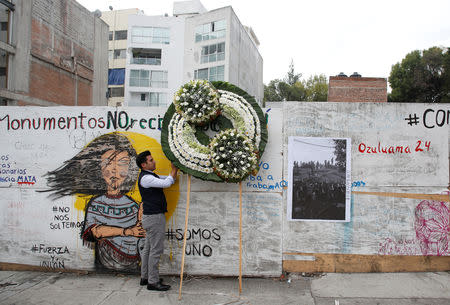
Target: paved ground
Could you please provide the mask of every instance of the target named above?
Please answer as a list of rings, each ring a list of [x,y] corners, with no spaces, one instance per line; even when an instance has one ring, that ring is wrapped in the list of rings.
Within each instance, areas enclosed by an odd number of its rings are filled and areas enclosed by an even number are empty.
[[[105,305],[150,304],[154,305],[183,304],[228,304],[239,305],[244,304],[267,305],[289,304],[310,305],[407,305],[412,304],[427,305],[450,304],[450,272],[426,273],[386,273],[320,274],[312,276],[291,275],[284,279],[243,278],[243,291],[239,296],[239,283],[237,278],[186,277],[183,282],[182,299],[178,301],[179,277],[164,277],[165,281],[173,286],[169,292],[153,292],[139,285],[139,275],[134,275],[54,273],[11,271],[0,271],[0,304],[18,305],[39,304],[62,304]]]

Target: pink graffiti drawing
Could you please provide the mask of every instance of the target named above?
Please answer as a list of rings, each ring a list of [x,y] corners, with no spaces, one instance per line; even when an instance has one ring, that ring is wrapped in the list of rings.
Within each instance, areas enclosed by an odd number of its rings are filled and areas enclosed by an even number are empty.
[[[449,222],[450,210],[445,202],[431,201],[424,200],[415,208],[415,229],[417,238],[423,255],[432,255],[439,256],[450,255],[449,248],[449,237],[450,227]]]

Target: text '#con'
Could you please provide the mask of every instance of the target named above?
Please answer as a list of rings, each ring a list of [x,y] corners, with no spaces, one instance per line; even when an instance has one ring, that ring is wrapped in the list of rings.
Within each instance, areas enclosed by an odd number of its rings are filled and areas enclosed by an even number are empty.
[[[6,130],[59,130],[82,129],[121,129],[128,130],[133,128],[161,130],[163,118],[160,114],[156,117],[134,119],[126,111],[108,111],[106,118],[102,116],[98,117],[88,117],[82,112],[76,116],[42,117],[32,117],[18,118],[8,114],[1,118],[0,119],[0,127],[6,125]]]

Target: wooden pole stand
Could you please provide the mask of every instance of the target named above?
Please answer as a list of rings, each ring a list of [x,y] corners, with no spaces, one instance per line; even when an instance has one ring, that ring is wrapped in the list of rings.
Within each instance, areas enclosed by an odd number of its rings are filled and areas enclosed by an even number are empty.
[[[239,182],[239,230],[239,295],[242,291],[242,182]]]
[[[182,288],[183,279],[184,271],[185,251],[186,247],[186,238],[187,234],[188,218],[189,213],[190,195],[191,179],[191,175],[188,175],[187,196],[186,206],[185,217],[185,225],[183,237],[183,242],[182,259],[181,268],[180,279],[179,296],[178,300],[181,300]]]

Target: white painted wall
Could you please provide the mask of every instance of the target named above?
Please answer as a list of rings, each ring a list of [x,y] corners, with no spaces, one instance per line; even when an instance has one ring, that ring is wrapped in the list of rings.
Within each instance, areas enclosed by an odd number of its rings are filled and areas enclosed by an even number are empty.
[[[289,136],[332,137],[352,138],[352,182],[365,182],[351,191],[439,194],[446,189],[449,181],[448,160],[449,129],[447,123],[437,127],[436,114],[439,123],[448,116],[449,106],[428,104],[306,103],[284,103],[284,109],[272,108],[263,110],[268,114],[269,140],[258,175],[243,181],[243,271],[244,275],[280,275],[283,252],[317,253],[422,255],[415,222],[415,209],[423,200],[352,194],[351,221],[347,223],[309,222],[287,222],[287,189],[280,186],[287,176],[287,141]],[[155,140],[151,149],[155,155],[161,152],[159,145],[160,133],[156,125],[166,111],[162,108],[52,107],[2,107],[0,111],[0,207],[0,244],[1,262],[89,270],[95,269],[93,250],[83,245],[78,227],[84,219],[84,211],[80,210],[73,195],[52,201],[45,193],[36,192],[47,188],[45,173],[60,166],[96,137],[115,130],[111,127],[93,126],[94,122],[108,122],[108,114],[117,111],[123,123],[117,130],[126,131],[125,118],[137,120],[126,132],[139,145]],[[185,271],[189,274],[238,275],[238,246],[239,200],[238,185],[207,182],[192,178],[188,231],[195,236],[189,240]],[[184,224],[187,193],[187,176],[180,175],[178,182],[168,193],[178,195],[173,212],[167,222],[168,238],[161,266],[161,272],[177,274],[180,270],[182,245],[181,234]],[[412,154],[370,154],[359,152],[359,143],[378,146],[378,141],[383,145],[411,146]],[[56,118],[54,130],[29,128],[25,119],[51,118]],[[83,118],[83,126],[67,128],[64,123],[67,117]],[[429,149],[415,152],[419,140],[429,142]],[[156,168],[163,174],[170,171],[161,158]],[[410,114],[418,116],[418,125],[410,126],[406,120]],[[53,253],[52,247],[61,247],[62,254]],[[31,184],[18,184],[19,176],[26,180]],[[200,256],[194,249],[205,249]]]
[[[80,227],[85,215],[78,205],[75,196],[68,196],[55,200],[50,199],[47,193],[36,192],[47,188],[46,172],[57,168],[74,156],[85,146],[98,136],[114,131],[112,123],[108,129],[108,115],[114,115],[116,110],[122,122],[122,132],[127,128],[125,118],[137,120],[127,131],[135,145],[149,145],[154,157],[161,155],[160,132],[157,128],[159,120],[164,116],[165,108],[137,107],[120,108],[94,107],[45,107],[5,107],[0,110],[0,167],[3,171],[0,175],[0,188],[3,195],[0,199],[0,223],[3,228],[0,233],[0,255],[2,262],[89,270],[94,269],[94,251],[84,245],[80,237]],[[208,183],[192,178],[190,213],[188,229],[195,232],[201,229],[202,237],[194,233],[194,237],[188,240],[185,272],[193,274],[211,274],[238,275],[239,193],[237,184]],[[262,184],[270,184],[281,179],[281,169],[280,163],[281,146],[268,146],[262,162],[261,178],[254,177],[261,185],[243,182],[244,256],[243,273],[249,275],[279,275],[281,271],[281,224],[282,192],[279,187],[269,191],[263,188]],[[187,177],[181,174],[177,184],[168,192],[180,196],[174,203],[174,211],[167,223],[168,238],[161,268],[164,273],[179,273],[181,258],[181,233],[184,226],[187,184]],[[55,128],[43,130],[43,125],[37,130],[19,127],[23,119],[35,119],[35,124],[39,118],[55,118]],[[269,118],[269,129],[275,144],[281,133],[281,111]],[[156,165],[161,174],[168,174],[170,169],[169,162],[164,168],[159,157]],[[71,128],[67,128],[65,121],[69,117],[77,117],[76,129],[73,120]],[[51,251],[53,247],[61,247],[63,253],[56,254]],[[199,255],[193,248],[206,249]],[[31,184],[18,184],[26,179]],[[156,146],[150,143],[150,138],[155,140]],[[267,178],[269,174],[273,176],[273,180]],[[101,124],[93,129],[96,122]]]
[[[439,194],[447,189],[449,182],[448,125],[436,126],[436,115],[440,108],[447,113],[450,108],[446,105],[386,103],[308,103],[286,102],[284,106],[284,124],[283,145],[286,153],[289,136],[330,137],[351,138],[352,143],[351,178],[353,182],[364,182],[352,187],[352,191],[435,194]],[[416,234],[414,210],[423,200],[356,194],[351,195],[351,221],[347,223],[305,222],[283,222],[283,252],[366,254],[383,254],[383,246],[393,249],[390,254],[422,255]],[[375,147],[397,146],[410,147],[412,153],[376,154],[358,151],[361,143]],[[419,124],[410,126],[406,119],[411,115],[417,114]],[[433,109],[425,115],[426,124],[436,128],[426,128],[423,123],[426,109]],[[284,176],[287,177],[287,154],[285,154]],[[429,151],[424,145],[425,141],[431,143]],[[421,141],[420,148],[425,151],[414,151]],[[444,112],[440,112],[438,119],[442,119]]]

